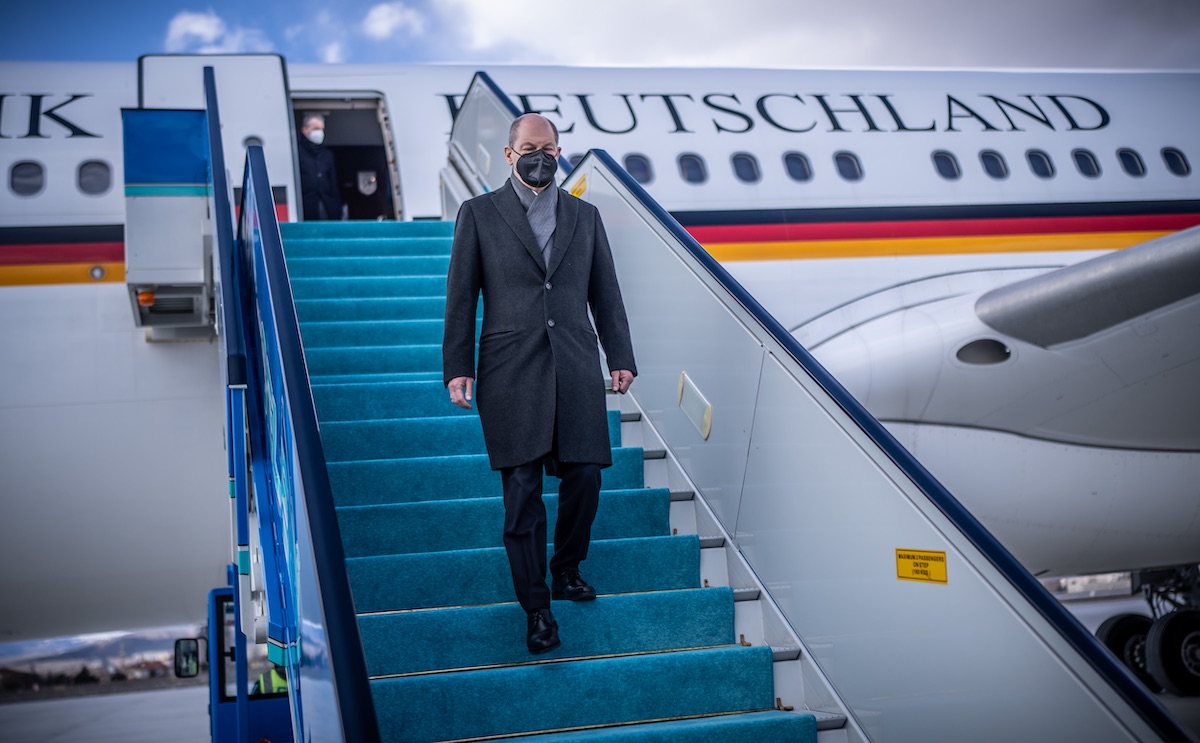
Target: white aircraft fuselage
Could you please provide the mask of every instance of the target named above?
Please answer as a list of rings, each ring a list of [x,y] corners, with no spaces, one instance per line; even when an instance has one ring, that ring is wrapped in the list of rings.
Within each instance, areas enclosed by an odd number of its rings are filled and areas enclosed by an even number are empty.
[[[987,292],[1200,225],[1199,73],[1137,73],[636,69],[484,67],[519,108],[543,113],[558,125],[565,156],[605,148],[860,399],[1034,574],[1076,574],[1200,562],[1200,396],[1194,393],[1200,343],[1196,294],[1066,342],[1040,344],[995,331],[975,311]],[[223,583],[230,554],[222,388],[215,341],[156,342],[135,326],[125,279],[125,204],[121,109],[147,105],[137,64],[0,63],[0,345],[0,424],[5,516],[0,522],[0,585],[9,597],[0,613],[0,640],[202,620],[205,590]],[[394,165],[341,177],[368,197],[386,189],[388,217],[442,218],[437,182],[453,117],[475,66],[293,65],[287,71],[292,108],[326,112],[330,146],[386,148]],[[264,143],[281,216],[298,215],[293,134],[222,105],[227,169],[238,186],[247,137]],[[232,58],[219,58],[218,91],[252,85]],[[982,362],[960,350],[977,340],[997,343],[1005,352]],[[378,123],[373,131],[350,113],[365,108]],[[199,74],[178,80],[182,89],[199,91]]]

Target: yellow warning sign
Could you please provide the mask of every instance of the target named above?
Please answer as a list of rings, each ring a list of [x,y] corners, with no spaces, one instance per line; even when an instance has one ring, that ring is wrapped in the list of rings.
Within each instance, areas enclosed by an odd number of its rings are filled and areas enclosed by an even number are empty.
[[[570,188],[570,194],[578,198],[582,196],[586,191],[588,187],[586,173],[579,178],[579,180]]]
[[[942,551],[933,551],[897,548],[896,551],[897,579],[947,584],[946,552]]]

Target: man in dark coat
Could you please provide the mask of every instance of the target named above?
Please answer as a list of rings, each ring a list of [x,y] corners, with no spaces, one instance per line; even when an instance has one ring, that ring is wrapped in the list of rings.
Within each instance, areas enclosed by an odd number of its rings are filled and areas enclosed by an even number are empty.
[[[298,144],[298,153],[304,220],[340,220],[342,216],[342,204],[333,153],[323,145],[325,134],[325,123],[323,115],[309,113],[303,117]]]
[[[578,565],[586,558],[600,490],[600,469],[611,465],[611,449],[597,339],[604,346],[614,392],[626,393],[636,373],[628,324],[606,236],[597,208],[552,185],[558,156],[558,131],[547,118],[529,113],[514,122],[503,154],[515,171],[503,187],[464,203],[458,214],[448,275],[444,345],[444,378],[452,402],[468,410],[475,391],[491,466],[501,471],[505,508],[504,540],[518,600],[527,613],[527,644],[531,653],[547,652],[560,645],[550,599],[594,600],[596,591],[581,578]],[[542,468],[562,479],[551,569],[552,588],[546,587],[546,513],[542,499]],[[477,371],[474,352],[477,302],[482,291],[484,310]],[[588,315],[589,307],[595,319],[595,333]]]

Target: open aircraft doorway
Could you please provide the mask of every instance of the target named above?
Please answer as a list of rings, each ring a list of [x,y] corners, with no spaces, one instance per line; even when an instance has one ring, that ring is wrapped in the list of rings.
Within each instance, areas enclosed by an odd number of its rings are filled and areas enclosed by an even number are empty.
[[[292,101],[296,132],[300,132],[305,114],[321,114],[325,120],[325,146],[333,154],[344,218],[352,220],[400,220],[403,212],[394,146],[386,103],[380,94],[365,92],[359,95],[332,97],[293,97]]]

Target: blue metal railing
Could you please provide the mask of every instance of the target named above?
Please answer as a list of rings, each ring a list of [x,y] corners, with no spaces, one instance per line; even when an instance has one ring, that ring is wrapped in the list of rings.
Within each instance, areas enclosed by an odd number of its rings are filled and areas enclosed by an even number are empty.
[[[235,561],[231,575],[249,575],[250,565],[249,481],[246,460],[245,410],[246,376],[243,319],[238,309],[235,258],[236,247],[223,144],[214,69],[206,66],[203,71],[208,135],[209,163],[217,263],[215,280],[217,289],[216,306],[216,323],[225,384],[227,469],[234,516]],[[246,635],[239,626],[234,635],[237,728],[240,738],[247,738],[249,729],[248,698],[248,670],[246,660]],[[236,617],[242,615],[242,593],[234,583],[233,599]]]
[[[233,245],[235,238],[228,176],[226,172],[214,70],[212,67],[204,67],[204,77],[209,143],[211,178],[213,190],[215,232],[218,249],[218,277],[217,326],[225,367],[226,385],[233,386],[245,384],[245,352],[242,328],[236,318],[231,322],[225,315],[229,312],[236,312],[237,295]]]
[[[263,539],[268,595],[269,639],[272,656],[287,663],[292,696],[293,724],[296,740],[377,741],[379,734],[345,564],[345,558],[326,467],[263,151],[259,146],[248,147],[237,239],[231,261],[237,297],[222,301],[234,301],[244,334],[251,470]]]
[[[766,332],[830,397],[880,449],[980,552],[1097,673],[1165,740],[1187,740],[1187,735],[1143,686],[1101,646],[1098,642],[928,470],[873,416],[718,262],[605,151],[594,149],[587,155],[599,160],[652,217],[659,222]]]

